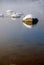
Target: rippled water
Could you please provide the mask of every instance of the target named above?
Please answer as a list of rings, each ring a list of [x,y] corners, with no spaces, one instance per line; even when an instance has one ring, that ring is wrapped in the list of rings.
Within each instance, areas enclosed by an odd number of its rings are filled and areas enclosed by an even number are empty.
[[[16,12],[22,12],[25,14],[20,18],[15,19],[17,20],[12,20],[12,19],[7,17],[1,18],[0,19],[0,65],[14,65],[12,64],[17,65],[40,65],[44,64],[44,0],[0,0],[0,13],[4,13],[5,15],[5,11],[8,9],[14,10]],[[31,28],[30,29],[25,27],[22,22],[23,17],[28,14],[33,14],[37,16],[39,20],[39,22]]]

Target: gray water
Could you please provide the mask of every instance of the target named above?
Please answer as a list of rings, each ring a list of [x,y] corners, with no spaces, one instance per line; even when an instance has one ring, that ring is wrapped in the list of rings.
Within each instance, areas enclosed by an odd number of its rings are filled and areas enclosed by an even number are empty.
[[[17,65],[40,65],[44,64],[44,0],[0,0],[0,13],[2,13],[2,11],[5,15],[5,11],[9,9],[14,11],[17,12],[22,12],[25,14],[20,18],[15,19],[17,20],[12,20],[12,19],[7,17],[1,18],[0,19],[0,65],[14,65],[12,64]],[[23,17],[28,14],[32,14],[37,16],[39,21],[37,21],[39,22],[30,29],[24,26],[22,22]]]

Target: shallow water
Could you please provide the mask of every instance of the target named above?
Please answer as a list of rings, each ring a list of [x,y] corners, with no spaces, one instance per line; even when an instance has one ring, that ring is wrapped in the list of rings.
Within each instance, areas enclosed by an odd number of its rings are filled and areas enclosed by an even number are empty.
[[[5,12],[7,9],[14,10],[16,12],[22,12],[25,14],[20,18],[15,19],[17,20],[12,20],[11,18],[4,16],[6,17],[0,18],[0,65],[14,65],[12,64],[17,65],[40,65],[44,64],[44,0],[10,0],[12,1],[8,0],[0,0],[0,13],[2,13],[3,12],[5,16]],[[31,28],[30,29],[24,26],[22,22],[23,17],[28,14],[33,14],[37,16],[39,21],[38,22],[38,23]]]

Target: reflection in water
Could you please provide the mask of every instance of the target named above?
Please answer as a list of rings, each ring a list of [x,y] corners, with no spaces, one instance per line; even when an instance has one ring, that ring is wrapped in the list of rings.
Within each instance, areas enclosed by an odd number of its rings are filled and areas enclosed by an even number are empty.
[[[32,24],[33,25],[37,24],[38,20],[35,16],[31,15],[28,15],[24,17],[22,22],[23,22],[24,25],[29,28],[32,28]]]
[[[11,20],[16,20],[16,18],[12,18],[11,16]]]
[[[23,24],[28,28],[32,28],[32,25],[28,25],[24,23]]]

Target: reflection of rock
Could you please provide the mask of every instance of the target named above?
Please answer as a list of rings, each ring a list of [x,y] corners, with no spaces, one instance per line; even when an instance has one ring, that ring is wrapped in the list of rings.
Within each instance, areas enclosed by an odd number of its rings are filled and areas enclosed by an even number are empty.
[[[11,18],[11,20],[16,20],[16,18]]]
[[[33,25],[37,24],[38,20],[37,17],[34,16],[30,14],[30,15],[25,16],[23,19],[23,21],[22,21],[25,26],[29,28],[32,28],[32,24]]]
[[[28,25],[24,23],[22,24],[28,28],[32,28],[32,25]]]
[[[28,15],[23,18],[23,22],[28,25],[33,25],[37,23],[38,21],[38,20],[35,16],[31,15]]]

